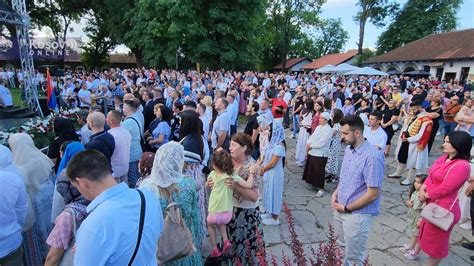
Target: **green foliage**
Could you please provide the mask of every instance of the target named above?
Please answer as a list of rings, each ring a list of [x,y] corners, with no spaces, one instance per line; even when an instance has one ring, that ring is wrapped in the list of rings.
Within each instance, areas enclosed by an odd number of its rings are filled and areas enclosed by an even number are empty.
[[[269,69],[278,63],[283,63],[284,68],[286,68],[286,61],[289,55],[301,54],[301,48],[307,45],[311,45],[311,41],[307,34],[303,30],[303,29],[320,24],[320,20],[318,15],[325,0],[275,0],[270,2],[266,12],[268,16],[264,26],[260,42],[263,46],[263,61],[262,68]]]
[[[383,33],[378,37],[377,52],[381,54],[399,47],[405,44],[419,39],[434,33],[452,30],[456,28],[456,12],[460,6],[462,0],[412,0],[407,2],[403,8],[396,15],[393,21]]]
[[[82,48],[83,51],[81,55],[81,59],[85,66],[91,69],[99,68],[105,66],[109,65],[109,52],[113,49],[116,44],[109,36],[104,19],[98,15],[99,14],[94,13],[92,18],[88,22],[84,30],[84,31],[89,38],[89,40]]]
[[[355,64],[360,67],[362,67],[364,62],[370,58],[375,56],[376,54],[377,53],[373,50],[366,48],[365,50],[364,48],[362,54],[357,55],[355,59]]]
[[[342,26],[342,22],[340,18],[336,19],[331,18],[329,19],[321,20],[317,26],[313,27],[306,31],[301,33],[292,45],[288,55],[290,58],[295,57],[308,57],[313,59],[318,58],[324,55],[334,53],[338,53],[342,52],[344,46],[348,39],[349,35],[347,31]]]
[[[361,0],[356,4],[360,7],[354,18],[355,21],[359,23],[359,32],[358,51],[359,55],[363,53],[363,46],[365,31],[365,27],[367,22],[369,21],[377,27],[381,27],[385,25],[385,19],[393,15],[398,9],[398,4],[394,2],[389,2],[389,0]]]

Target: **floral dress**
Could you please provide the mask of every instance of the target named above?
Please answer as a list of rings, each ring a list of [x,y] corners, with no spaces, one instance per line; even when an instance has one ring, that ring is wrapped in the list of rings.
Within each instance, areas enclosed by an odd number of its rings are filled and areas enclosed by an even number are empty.
[[[423,203],[420,202],[418,198],[418,191],[414,191],[409,199],[413,202],[413,206],[408,210],[407,219],[408,233],[412,236],[417,236],[419,231],[418,226],[418,222],[420,221],[421,217],[421,212],[423,208]]]
[[[181,214],[187,227],[189,228],[192,234],[193,240],[197,250],[194,254],[178,260],[163,264],[164,265],[203,265],[201,254],[201,241],[203,236],[200,211],[198,207],[198,196],[196,189],[195,181],[190,177],[185,177],[177,186],[179,190],[179,193],[173,192],[173,200],[180,205]],[[169,204],[168,199],[160,196],[158,188],[150,187],[150,183],[148,179],[146,179],[142,182],[141,187],[151,189],[159,199],[162,211],[164,217],[166,209]]]
[[[341,133],[340,131],[341,127],[339,123],[336,123],[333,127],[334,134],[331,140],[331,144],[330,145],[328,161],[325,169],[327,173],[332,175],[338,177],[340,173],[342,161],[343,160],[345,145],[342,141],[341,137]]]

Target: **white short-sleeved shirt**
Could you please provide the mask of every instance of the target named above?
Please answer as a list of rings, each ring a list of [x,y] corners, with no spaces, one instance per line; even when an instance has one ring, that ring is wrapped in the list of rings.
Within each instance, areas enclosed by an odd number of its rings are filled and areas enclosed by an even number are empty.
[[[79,89],[78,96],[80,98],[84,98],[87,102],[91,102],[91,92],[89,90],[85,90],[81,89],[80,91]],[[89,106],[81,101],[80,104],[81,107],[87,107]]]
[[[375,131],[368,127],[366,127],[364,131],[364,138],[366,138],[372,145],[376,146],[377,149],[384,150],[386,145],[387,139],[387,135],[384,130],[380,127]]]

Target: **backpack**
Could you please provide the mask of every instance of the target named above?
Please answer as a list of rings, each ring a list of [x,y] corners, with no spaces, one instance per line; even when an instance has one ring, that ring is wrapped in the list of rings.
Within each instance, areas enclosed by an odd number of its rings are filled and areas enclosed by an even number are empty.
[[[194,244],[191,232],[184,222],[179,208],[179,204],[170,199],[169,202],[170,202],[165,211],[164,224],[163,232],[159,238],[157,256],[159,264],[162,264],[183,258],[194,254],[197,250]]]

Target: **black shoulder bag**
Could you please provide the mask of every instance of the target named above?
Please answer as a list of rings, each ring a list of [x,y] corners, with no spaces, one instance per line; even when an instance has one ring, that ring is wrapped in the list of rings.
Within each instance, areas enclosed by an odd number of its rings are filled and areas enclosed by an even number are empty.
[[[140,190],[136,189],[136,190],[139,194],[141,201],[141,205],[140,216],[139,225],[138,236],[136,246],[132,256],[128,265],[131,266],[135,258],[139,248],[143,232],[144,221],[146,208],[146,204],[145,199],[143,194]]]

